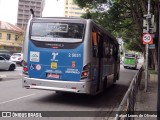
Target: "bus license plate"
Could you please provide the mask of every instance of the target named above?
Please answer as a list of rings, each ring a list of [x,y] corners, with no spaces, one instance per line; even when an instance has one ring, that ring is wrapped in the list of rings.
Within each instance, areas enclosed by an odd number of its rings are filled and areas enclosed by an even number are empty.
[[[51,69],[56,69],[57,67],[57,63],[56,62],[52,62],[51,65]]]
[[[59,74],[49,73],[47,74],[47,78],[54,78],[59,79],[60,77],[60,75]]]

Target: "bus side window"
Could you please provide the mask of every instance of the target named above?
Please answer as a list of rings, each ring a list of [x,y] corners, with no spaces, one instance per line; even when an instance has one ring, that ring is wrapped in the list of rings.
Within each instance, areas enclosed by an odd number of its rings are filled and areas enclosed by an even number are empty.
[[[111,58],[112,54],[112,46],[108,38],[105,43],[106,44],[105,53],[105,57],[107,58]]]
[[[92,45],[93,57],[98,57],[98,51],[97,38],[97,33],[96,32],[92,32]]]
[[[117,45],[116,47],[114,44],[113,49],[113,55],[116,61],[117,61],[118,57]]]
[[[103,56],[103,38],[102,33],[98,32],[100,30],[94,29],[92,31],[92,45],[93,57],[97,57],[102,58]]]
[[[110,46],[109,53],[111,57],[113,54],[113,45],[111,43]]]
[[[103,58],[103,36],[99,34],[98,37],[98,54],[99,58]]]

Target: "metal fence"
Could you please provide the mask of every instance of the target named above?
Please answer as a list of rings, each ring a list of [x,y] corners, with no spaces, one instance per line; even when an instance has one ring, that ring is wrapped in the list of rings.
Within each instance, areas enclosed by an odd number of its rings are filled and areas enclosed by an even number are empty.
[[[134,117],[130,117],[127,115],[134,115],[135,111],[134,112],[135,107],[136,97],[138,90],[140,86],[141,78],[142,80],[142,75],[143,67],[141,67],[135,75],[131,82],[129,87],[124,97],[123,98],[122,102],[121,102],[116,115],[115,120],[134,120]],[[125,117],[123,116],[126,115]]]

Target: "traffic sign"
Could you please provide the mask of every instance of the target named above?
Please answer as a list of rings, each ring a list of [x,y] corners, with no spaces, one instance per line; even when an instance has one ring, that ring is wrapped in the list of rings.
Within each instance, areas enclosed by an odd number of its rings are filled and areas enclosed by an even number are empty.
[[[152,35],[148,33],[145,33],[144,35],[143,33],[142,42],[143,40],[143,44],[153,44],[153,42]]]
[[[155,44],[151,44],[150,46],[149,44],[149,49],[155,49]]]

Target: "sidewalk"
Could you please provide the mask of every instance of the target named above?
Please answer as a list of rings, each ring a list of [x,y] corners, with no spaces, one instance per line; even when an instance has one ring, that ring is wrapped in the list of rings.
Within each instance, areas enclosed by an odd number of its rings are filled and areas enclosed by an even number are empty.
[[[151,115],[152,113],[153,115],[153,111],[157,111],[157,97],[158,83],[158,79],[157,74],[150,74],[150,76],[148,82],[148,87],[147,92],[144,91],[145,85],[145,81],[143,77],[141,82],[140,89],[139,91],[138,91],[136,103],[135,107],[135,111],[152,111]],[[134,120],[157,120],[157,118],[151,117],[145,117],[141,118],[137,118]],[[156,115],[156,112],[155,113]]]

